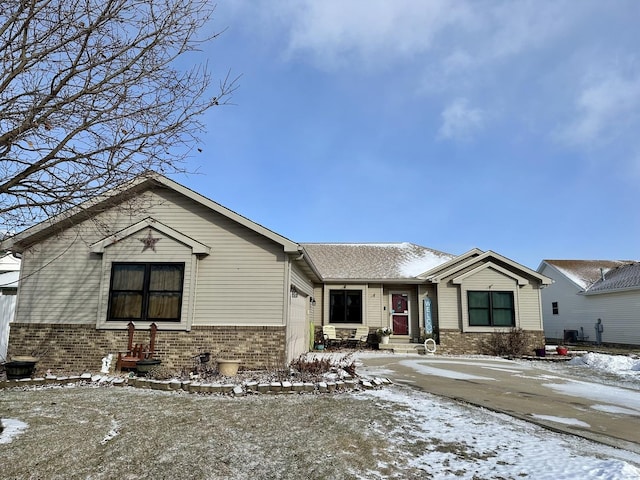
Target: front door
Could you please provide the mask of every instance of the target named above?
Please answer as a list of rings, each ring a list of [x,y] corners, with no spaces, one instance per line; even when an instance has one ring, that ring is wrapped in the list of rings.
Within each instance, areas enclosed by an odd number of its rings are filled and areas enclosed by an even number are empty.
[[[392,326],[394,335],[409,335],[409,297],[407,292],[391,292],[391,304]]]

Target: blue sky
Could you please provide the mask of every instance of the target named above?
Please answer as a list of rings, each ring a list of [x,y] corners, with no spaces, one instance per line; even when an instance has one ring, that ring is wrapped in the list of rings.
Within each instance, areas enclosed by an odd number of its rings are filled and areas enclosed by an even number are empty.
[[[214,76],[243,75],[232,104],[207,113],[200,152],[189,161],[188,168],[199,173],[174,179],[233,210],[297,242],[411,242],[459,255],[472,248],[490,249],[534,269],[542,259],[639,259],[640,213],[640,2],[634,1],[377,1],[259,1],[219,0],[210,29],[226,31],[197,57],[207,60]]]

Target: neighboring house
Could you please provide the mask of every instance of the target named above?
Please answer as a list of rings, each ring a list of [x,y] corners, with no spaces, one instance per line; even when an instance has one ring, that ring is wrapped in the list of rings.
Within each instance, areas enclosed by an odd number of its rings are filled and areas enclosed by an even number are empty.
[[[628,260],[543,260],[538,268],[538,272],[553,279],[554,283],[542,292],[543,311],[545,336],[550,339],[562,341],[595,341],[595,323],[601,318],[603,326],[603,342],[630,345],[640,345],[640,263]]]
[[[437,339],[440,351],[451,353],[481,353],[483,340],[496,331],[505,331],[513,327],[523,328],[530,336],[531,348],[543,341],[543,332],[540,291],[551,280],[494,252],[475,249],[457,256],[406,243],[394,244],[305,244],[303,249],[323,281],[315,286],[313,296],[317,303],[312,316],[316,325],[333,324],[340,328],[354,328],[362,324],[369,326],[371,330],[387,326],[393,328],[392,344],[422,342],[426,333]]]
[[[334,325],[345,334],[364,324],[373,332],[379,327],[392,326],[396,344],[423,341],[425,331],[439,341],[440,351],[456,353],[479,353],[482,341],[493,332],[518,327],[528,332],[533,347],[543,339],[540,291],[551,280],[494,252],[475,249],[459,257],[411,244],[297,244],[163,176],[152,176],[138,179],[106,196],[15,235],[0,248],[22,254],[22,278],[9,345],[9,356],[37,352],[47,368],[82,371],[99,369],[103,356],[125,350],[129,320],[136,325],[135,343],[147,342],[151,323],[157,323],[156,353],[169,368],[190,367],[196,354],[210,350],[213,357],[224,356],[242,360],[244,368],[279,368],[308,349],[311,326]]]
[[[4,361],[7,357],[8,342],[10,327],[10,323],[13,319],[15,308],[20,266],[20,260],[12,255],[8,254],[0,257],[0,361]]]

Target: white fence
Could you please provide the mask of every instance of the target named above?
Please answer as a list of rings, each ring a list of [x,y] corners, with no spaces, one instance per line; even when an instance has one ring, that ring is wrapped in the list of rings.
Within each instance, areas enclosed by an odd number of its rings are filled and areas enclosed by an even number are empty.
[[[13,319],[16,302],[16,295],[0,295],[0,361],[5,361],[7,354],[9,334],[9,324]]]

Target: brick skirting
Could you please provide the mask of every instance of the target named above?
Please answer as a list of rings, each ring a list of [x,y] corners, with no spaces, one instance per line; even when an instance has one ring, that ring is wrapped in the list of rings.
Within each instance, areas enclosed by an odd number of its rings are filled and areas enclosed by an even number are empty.
[[[463,333],[458,330],[447,330],[441,329],[439,332],[439,339],[438,352],[442,353],[458,355],[477,354],[483,354],[487,353],[485,346],[486,343],[493,334],[491,333]],[[540,331],[525,331],[528,342],[528,349],[532,352],[537,348],[545,344],[544,332]]]
[[[193,367],[193,356],[203,352],[210,352],[212,359],[223,357],[242,360],[241,369],[256,370],[282,368],[285,363],[285,328],[266,326],[208,326],[192,328],[191,332],[157,330],[154,358],[162,359],[162,365],[175,370]],[[98,330],[92,325],[10,323],[8,357],[34,354],[40,358],[36,370],[41,373],[49,369],[53,372],[77,373],[101,371],[102,359],[109,353],[114,354],[114,366],[117,352],[126,350],[128,338],[127,330]],[[149,344],[149,330],[135,330],[134,343]]]

